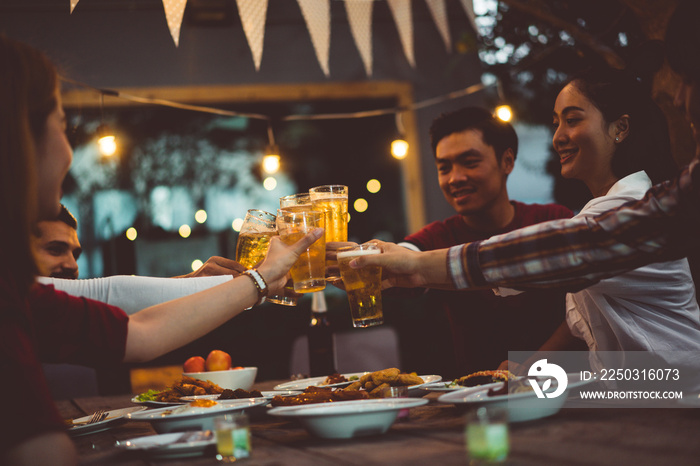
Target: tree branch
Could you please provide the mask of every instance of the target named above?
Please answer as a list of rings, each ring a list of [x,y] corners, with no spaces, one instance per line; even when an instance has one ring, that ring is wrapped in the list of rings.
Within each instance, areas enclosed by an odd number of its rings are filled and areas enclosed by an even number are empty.
[[[579,27],[551,14],[524,1],[520,0],[499,0],[503,3],[515,9],[547,23],[556,28],[567,32],[579,43],[589,48],[604,58],[604,59],[609,66],[619,69],[623,68],[625,64],[623,59],[613,50],[609,47],[601,42],[594,36],[584,31]]]

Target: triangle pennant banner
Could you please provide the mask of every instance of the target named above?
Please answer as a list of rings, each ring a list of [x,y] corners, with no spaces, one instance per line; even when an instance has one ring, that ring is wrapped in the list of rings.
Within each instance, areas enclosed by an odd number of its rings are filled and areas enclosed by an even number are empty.
[[[373,0],[345,0],[345,6],[352,35],[362,59],[367,76],[371,76],[373,64],[372,47],[372,33],[371,24],[372,18]]]
[[[77,5],[79,1],[80,0],[70,0],[70,11],[71,15]]]
[[[473,0],[460,0],[463,8],[470,22],[470,23],[478,38],[479,32],[477,28],[476,21],[475,22],[476,16],[474,12]]]
[[[403,47],[404,53],[410,65],[415,68],[415,62],[413,42],[413,30],[412,13],[410,0],[387,0],[391,12],[398,30],[400,39]]]
[[[268,0],[237,0],[237,5],[243,28],[245,34],[254,60],[256,71],[259,71],[262,58]]]
[[[300,7],[315,50],[317,59],[326,77],[330,76],[329,69],[330,29],[330,0],[297,0]]]
[[[425,0],[432,17],[445,44],[447,52],[451,52],[451,41],[446,10],[445,0]]]
[[[176,46],[179,46],[180,31],[187,0],[162,0],[163,2],[167,23],[172,37]]]

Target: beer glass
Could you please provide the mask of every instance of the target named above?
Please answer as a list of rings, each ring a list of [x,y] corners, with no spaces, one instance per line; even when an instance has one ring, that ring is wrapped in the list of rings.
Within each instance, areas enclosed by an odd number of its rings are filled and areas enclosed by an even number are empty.
[[[347,242],[348,238],[348,190],[347,186],[337,185],[325,185],[312,188],[309,191],[312,207],[315,211],[324,212],[325,238],[327,242]],[[329,281],[341,278],[332,274],[326,277]],[[327,267],[336,265],[335,261],[328,261],[326,265]]]
[[[348,264],[351,260],[363,255],[376,254],[382,253],[378,245],[371,243],[367,243],[357,246],[345,247],[338,249],[337,258],[340,272],[348,297],[354,327],[368,327],[383,324],[383,317],[381,293],[381,266],[369,266],[356,269],[351,268]]]
[[[293,282],[294,292],[299,293],[306,293],[318,291],[325,289],[325,238],[321,237],[316,241],[304,252],[300,256],[290,270]],[[295,243],[305,235],[315,229],[323,227],[323,213],[314,211],[304,211],[296,212],[279,209],[277,217],[277,227],[281,240],[286,244],[290,245]]]
[[[312,206],[310,196],[308,192],[306,193],[299,193],[286,196],[280,198],[280,209],[287,211],[297,211],[312,210]]]
[[[276,222],[276,215],[257,209],[250,209],[247,213],[239,234],[236,250],[236,260],[249,270],[264,259],[268,249],[271,237],[277,235]],[[296,299],[283,296],[269,296],[267,300],[274,303],[286,305],[296,305]]]

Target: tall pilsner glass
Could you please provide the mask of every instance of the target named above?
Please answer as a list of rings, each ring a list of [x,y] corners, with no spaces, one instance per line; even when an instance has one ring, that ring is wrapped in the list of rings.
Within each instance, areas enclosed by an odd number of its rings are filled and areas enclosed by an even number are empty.
[[[381,277],[382,271],[380,266],[367,266],[357,269],[350,268],[349,261],[363,255],[382,253],[380,249],[376,244],[366,243],[358,246],[340,248],[337,255],[340,273],[347,293],[354,327],[366,327],[383,324],[383,318],[381,287]]]
[[[271,237],[277,235],[276,222],[276,215],[257,209],[251,209],[247,213],[239,234],[236,250],[236,260],[248,269],[252,268],[264,259],[268,249]],[[278,296],[269,296],[268,301],[280,304],[287,304],[283,302],[279,302],[285,298]],[[297,305],[295,301],[292,305]]]
[[[325,240],[328,242],[348,242],[348,187],[341,185],[325,185],[312,188],[309,191],[311,201],[313,209],[324,213],[325,233]],[[326,262],[326,268],[336,266],[338,262],[330,260]],[[326,278],[329,280],[335,280],[341,277],[335,274],[328,274]]]
[[[325,289],[325,238],[321,237],[312,244],[306,251],[302,252],[290,271],[292,278],[295,293],[306,293],[318,291]],[[308,233],[317,228],[323,228],[323,214],[315,211],[286,211],[279,209],[277,217],[277,227],[281,239],[285,244],[292,245]]]

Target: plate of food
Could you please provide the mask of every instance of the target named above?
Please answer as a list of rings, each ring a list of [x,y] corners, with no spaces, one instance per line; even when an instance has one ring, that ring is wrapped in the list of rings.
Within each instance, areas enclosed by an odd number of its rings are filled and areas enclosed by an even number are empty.
[[[427,399],[395,398],[386,398],[382,399],[373,399],[295,406],[276,407],[269,410],[268,414],[275,416],[292,418],[297,420],[312,434],[321,438],[344,439],[356,437],[383,434],[391,427],[401,410],[420,406],[428,403]]]
[[[570,389],[592,381],[581,380],[578,373],[567,374],[567,385],[559,395],[551,397],[547,396],[555,393],[559,389],[557,380],[525,377],[519,377],[503,382],[496,382],[463,389],[443,394],[438,398],[438,402],[454,404],[459,407],[469,407],[490,406],[507,409],[510,422],[519,422],[539,419],[550,416],[558,412],[566,401]],[[532,386],[531,379],[539,385],[544,396],[540,399]]]
[[[65,421],[71,436],[79,436],[104,431],[123,421],[126,415],[146,410],[146,406],[137,406],[135,407],[130,407],[108,411],[106,413],[106,417],[101,421],[90,424],[88,424],[91,415],[86,416]]]
[[[506,370],[491,370],[487,371],[480,371],[449,381],[443,381],[431,383],[427,383],[421,387],[423,390],[437,392],[449,392],[477,386],[487,384],[509,380],[513,380],[517,376]]]
[[[195,400],[183,405],[153,409],[128,414],[127,418],[132,421],[149,422],[157,433],[166,433],[190,430],[214,430],[213,420],[217,415],[236,411],[240,411],[267,404],[269,400],[262,398],[248,399],[224,400]]]
[[[131,451],[135,451],[145,453],[149,457],[161,459],[179,458],[200,456],[204,453],[206,449],[215,445],[215,434],[210,430],[205,431],[190,431],[183,433],[177,432],[164,434],[144,436],[115,442],[116,447]]]
[[[358,373],[334,374],[327,376],[316,377],[294,380],[276,385],[273,390],[303,390],[310,386],[323,387],[341,387],[349,385],[367,373],[368,372],[356,372]]]
[[[166,389],[164,390],[149,390],[132,398],[131,402],[152,407],[165,407],[184,403],[179,399],[185,396],[206,395],[219,395],[225,390],[213,382],[206,380],[201,380],[191,377],[183,375],[181,379]]]
[[[269,400],[277,396],[291,396],[301,394],[303,390],[284,390],[264,391],[252,390],[248,391],[240,389],[234,390],[229,390],[225,389],[221,394],[184,396],[179,399],[183,402],[187,402],[201,399],[206,400],[220,400],[237,399],[264,398]]]

